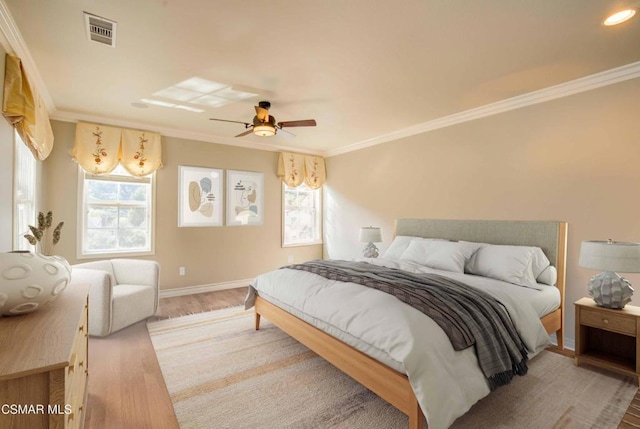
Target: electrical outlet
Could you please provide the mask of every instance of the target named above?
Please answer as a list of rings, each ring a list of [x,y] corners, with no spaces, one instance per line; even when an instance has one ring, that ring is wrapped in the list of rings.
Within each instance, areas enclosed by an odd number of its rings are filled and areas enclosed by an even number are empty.
[[[179,268],[179,274],[180,276],[184,276],[186,273],[186,268],[182,266],[180,267]]]
[[[288,258],[288,263],[291,264],[294,262],[294,257],[293,255],[289,255]]]

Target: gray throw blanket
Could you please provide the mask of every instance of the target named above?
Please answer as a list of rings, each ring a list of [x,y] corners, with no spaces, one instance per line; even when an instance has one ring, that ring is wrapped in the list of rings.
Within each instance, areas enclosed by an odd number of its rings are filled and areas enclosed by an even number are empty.
[[[388,293],[419,310],[434,320],[446,333],[455,350],[461,350],[474,345],[479,364],[492,390],[499,386],[508,384],[514,375],[524,375],[527,371],[527,351],[504,306],[487,293],[446,277],[434,274],[414,274],[397,269],[382,267],[364,262],[359,262],[332,260],[327,261],[318,260],[299,264],[290,265],[283,268],[307,271],[332,280],[355,283]]]

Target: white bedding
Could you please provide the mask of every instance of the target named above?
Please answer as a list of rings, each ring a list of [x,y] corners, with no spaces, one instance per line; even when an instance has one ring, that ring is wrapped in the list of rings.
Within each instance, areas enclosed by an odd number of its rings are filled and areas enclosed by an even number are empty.
[[[443,330],[427,316],[390,295],[361,285],[333,281],[314,274],[297,270],[281,269],[257,276],[252,285],[260,296],[392,368],[407,375],[431,429],[446,428],[458,417],[465,413],[471,406],[490,392],[487,382],[479,367],[473,347],[456,353]],[[362,259],[373,264],[402,269],[412,272],[430,272],[447,276],[488,292],[505,305],[531,357],[550,344],[549,337],[540,321],[541,311],[553,311],[559,304],[559,293],[554,307],[554,294],[545,290],[557,288],[548,286],[542,291],[515,286],[498,280],[431,269],[410,262],[385,259]]]

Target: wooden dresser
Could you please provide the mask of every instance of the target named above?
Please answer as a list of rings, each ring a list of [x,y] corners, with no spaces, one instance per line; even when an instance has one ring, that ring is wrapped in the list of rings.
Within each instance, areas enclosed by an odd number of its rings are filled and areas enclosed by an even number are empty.
[[[87,364],[88,328],[87,324],[88,296],[88,286],[73,285],[67,287],[60,297],[35,312],[13,317],[0,318],[0,429],[32,429],[49,428],[53,429],[82,428],[84,421],[88,369]]]

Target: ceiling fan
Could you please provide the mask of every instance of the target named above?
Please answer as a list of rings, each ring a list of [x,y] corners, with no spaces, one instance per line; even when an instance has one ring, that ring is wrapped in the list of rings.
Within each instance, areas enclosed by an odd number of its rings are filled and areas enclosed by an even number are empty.
[[[253,133],[256,135],[263,137],[273,136],[277,133],[282,133],[283,136],[296,136],[292,133],[282,128],[287,127],[316,126],[316,121],[313,119],[290,121],[276,122],[275,118],[269,114],[268,110],[271,106],[270,101],[261,101],[255,106],[256,114],[253,119],[253,123],[221,119],[210,118],[210,120],[244,124],[247,130],[234,137],[241,137]]]

